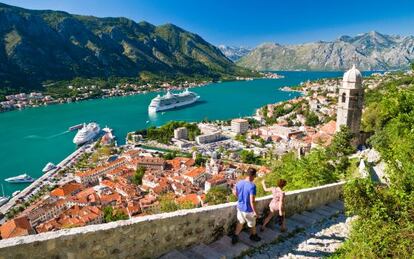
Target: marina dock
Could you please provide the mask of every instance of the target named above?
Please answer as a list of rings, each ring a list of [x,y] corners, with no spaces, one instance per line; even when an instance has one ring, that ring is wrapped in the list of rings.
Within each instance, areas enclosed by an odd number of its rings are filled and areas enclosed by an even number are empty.
[[[7,203],[0,207],[0,214],[6,214],[11,208],[17,204],[19,200],[26,201],[29,196],[33,195],[40,190],[43,186],[47,184],[48,180],[52,178],[58,171],[63,170],[74,163],[79,156],[86,152],[90,151],[93,144],[88,144],[79,148],[72,153],[64,159],[58,164],[57,163],[56,168],[51,170],[43,175],[37,179],[18,194],[10,199]]]

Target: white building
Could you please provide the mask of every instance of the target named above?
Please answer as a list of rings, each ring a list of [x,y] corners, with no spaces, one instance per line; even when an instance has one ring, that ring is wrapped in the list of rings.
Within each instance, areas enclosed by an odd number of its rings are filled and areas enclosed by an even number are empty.
[[[181,127],[174,130],[174,138],[178,140],[184,139],[188,139],[188,131],[186,127]]]
[[[220,132],[213,132],[215,133],[201,135],[197,136],[196,139],[197,144],[202,145],[200,144],[205,144],[218,141],[222,139],[222,136]]]
[[[245,119],[233,119],[231,122],[231,130],[237,134],[243,134],[247,132],[249,127],[249,124],[247,120]]]

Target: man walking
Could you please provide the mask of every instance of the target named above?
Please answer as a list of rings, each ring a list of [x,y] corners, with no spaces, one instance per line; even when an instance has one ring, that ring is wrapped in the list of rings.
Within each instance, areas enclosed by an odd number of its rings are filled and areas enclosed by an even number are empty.
[[[246,222],[251,231],[250,239],[254,241],[260,241],[261,239],[256,232],[256,224],[257,214],[255,206],[256,186],[253,182],[256,176],[256,170],[253,168],[249,168],[247,171],[247,177],[243,180],[239,181],[233,191],[238,200],[237,213],[237,219],[238,221],[235,232],[232,238],[232,244],[236,244],[239,239],[239,235],[242,230]]]

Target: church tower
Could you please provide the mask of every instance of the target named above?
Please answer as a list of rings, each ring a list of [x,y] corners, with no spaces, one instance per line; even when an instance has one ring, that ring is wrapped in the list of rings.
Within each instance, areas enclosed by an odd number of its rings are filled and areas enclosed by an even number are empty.
[[[351,131],[354,135],[357,140],[359,138],[361,118],[363,105],[364,94],[364,90],[362,86],[362,76],[359,70],[354,66],[344,74],[343,79],[342,85],[339,89],[339,96],[337,108],[337,112],[336,131],[338,132],[342,124],[348,126]]]

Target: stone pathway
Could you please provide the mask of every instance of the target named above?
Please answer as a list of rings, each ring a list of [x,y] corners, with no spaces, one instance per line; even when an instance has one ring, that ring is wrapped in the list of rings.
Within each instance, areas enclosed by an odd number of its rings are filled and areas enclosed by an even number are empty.
[[[290,258],[322,258],[330,255],[338,249],[349,235],[351,222],[355,218],[351,217],[347,217],[343,214],[341,214],[336,217],[329,219],[309,228],[302,232],[294,236],[276,244],[268,245],[262,247],[249,256],[245,256],[244,258],[281,258],[285,259]]]
[[[262,238],[262,242],[252,242],[249,238],[249,234],[245,232],[240,233],[240,242],[235,245],[231,245],[231,237],[225,236],[210,244],[202,244],[194,246],[182,251],[174,250],[160,258],[166,259],[173,258],[183,259],[194,258],[198,259],[232,258],[236,257],[249,258],[314,258],[326,256],[335,251],[345,239],[349,232],[349,227],[350,219],[345,218],[344,213],[343,201],[337,201],[310,211],[305,211],[287,218],[287,222],[288,232],[282,233],[276,228],[268,228],[263,232],[258,232]]]

